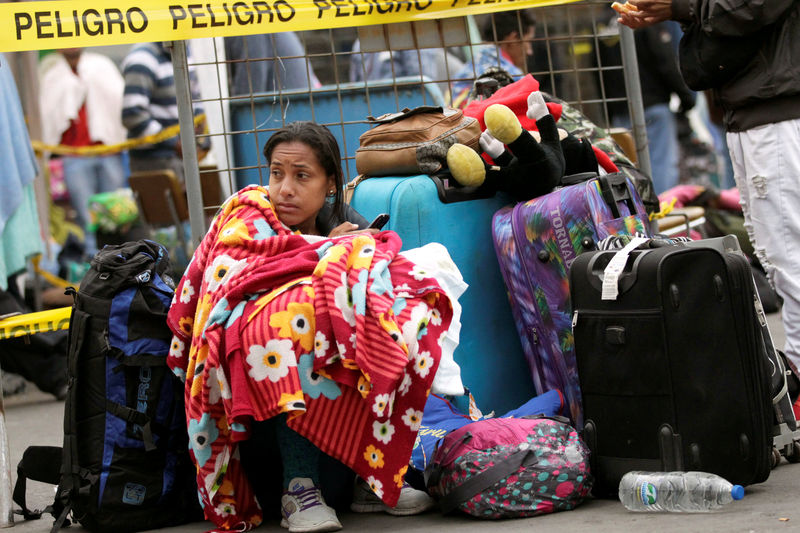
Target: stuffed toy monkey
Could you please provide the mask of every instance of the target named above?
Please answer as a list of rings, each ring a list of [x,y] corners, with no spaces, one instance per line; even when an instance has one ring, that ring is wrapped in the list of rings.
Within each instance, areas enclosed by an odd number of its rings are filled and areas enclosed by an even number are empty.
[[[480,137],[480,148],[493,159],[494,165],[489,165],[473,150],[461,144],[453,145],[448,151],[447,162],[453,177],[463,186],[484,186],[507,192],[517,201],[524,201],[550,192],[560,181],[564,175],[587,171],[597,171],[597,164],[591,144],[557,128],[540,92],[535,90],[527,97],[528,105],[527,116],[536,122],[538,132],[530,132],[522,128],[517,117],[508,107],[498,104],[491,105],[485,110],[484,118],[487,128]],[[569,164],[565,158],[569,156]]]

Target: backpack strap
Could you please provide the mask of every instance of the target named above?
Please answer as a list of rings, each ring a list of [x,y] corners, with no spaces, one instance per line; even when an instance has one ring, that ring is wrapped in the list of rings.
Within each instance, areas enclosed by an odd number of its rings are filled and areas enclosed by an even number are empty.
[[[105,402],[105,407],[108,412],[131,423],[138,425],[142,428],[142,437],[146,451],[151,451],[157,449],[154,442],[150,417],[143,413],[119,404],[106,399]]]
[[[493,466],[466,480],[460,485],[447,494],[439,501],[441,512],[446,514],[455,510],[463,502],[468,500],[482,491],[494,485],[503,479],[518,471],[521,467],[537,459],[533,449],[529,446],[525,446],[502,460],[497,462]]]
[[[89,390],[88,395],[95,404],[104,408],[108,412],[130,423],[140,426],[142,431],[142,438],[144,445],[146,451],[151,451],[156,449],[153,433],[151,418],[146,414],[136,410],[112,401],[96,391]],[[78,465],[77,455],[73,455],[71,464]],[[65,443],[69,441],[65,437]],[[74,444],[68,447],[71,449]],[[72,472],[73,474],[78,472]]]
[[[39,519],[43,513],[52,511],[54,504],[40,510],[32,510],[27,507],[26,498],[26,483],[27,479],[55,485],[59,485],[62,456],[62,448],[50,446],[29,446],[23,453],[22,458],[17,465],[17,478],[13,492],[13,501],[21,507],[21,513],[25,520]]]

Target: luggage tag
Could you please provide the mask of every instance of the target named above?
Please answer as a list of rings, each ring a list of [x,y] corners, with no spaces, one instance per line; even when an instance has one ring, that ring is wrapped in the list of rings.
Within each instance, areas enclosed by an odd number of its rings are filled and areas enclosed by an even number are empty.
[[[601,300],[616,300],[618,293],[618,282],[626,264],[630,253],[639,246],[650,239],[636,236],[630,242],[616,253],[609,262],[604,270],[601,295]]]

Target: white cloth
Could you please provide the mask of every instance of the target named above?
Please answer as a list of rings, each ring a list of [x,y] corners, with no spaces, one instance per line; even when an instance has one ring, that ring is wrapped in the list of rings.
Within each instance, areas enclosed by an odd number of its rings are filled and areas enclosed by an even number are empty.
[[[791,363],[800,369],[800,118],[757,127],[741,132],[727,132],[727,140],[748,234],[757,256],[778,294],[783,298],[782,319],[786,337],[785,352]]]
[[[459,343],[461,324],[460,320],[462,309],[458,299],[464,292],[468,286],[446,249],[441,243],[430,243],[420,247],[399,253],[416,264],[437,280],[447,296],[450,300],[452,309],[452,318],[450,327],[441,341],[442,347],[440,362],[430,392],[441,395],[459,396],[464,394],[464,386],[461,378],[460,367],[454,360],[454,352]]]
[[[119,144],[125,140],[127,133],[121,120],[124,79],[114,63],[107,57],[93,52],[83,51],[79,59],[77,76],[60,53],[52,66],[43,73],[41,78],[40,105],[42,115],[43,141],[48,144],[58,144],[62,135],[70,126],[70,121],[77,118],[79,111],[85,100],[89,133],[92,141],[99,141],[107,145]]]

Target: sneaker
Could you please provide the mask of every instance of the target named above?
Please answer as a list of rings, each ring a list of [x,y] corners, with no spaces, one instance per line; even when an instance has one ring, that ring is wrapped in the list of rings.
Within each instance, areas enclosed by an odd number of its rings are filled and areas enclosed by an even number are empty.
[[[289,484],[289,489],[282,495],[281,502],[282,519],[280,525],[284,528],[288,528],[290,533],[317,533],[337,531],[343,528],[339,521],[333,508],[326,505],[320,490],[314,484],[310,478],[293,478]]]
[[[364,481],[360,479],[355,484],[353,500],[350,507],[353,512],[361,513],[384,512],[396,516],[406,516],[422,513],[434,507],[436,501],[425,492],[412,488],[408,483],[404,482],[396,507],[389,507],[377,496],[373,493],[369,485]]]

